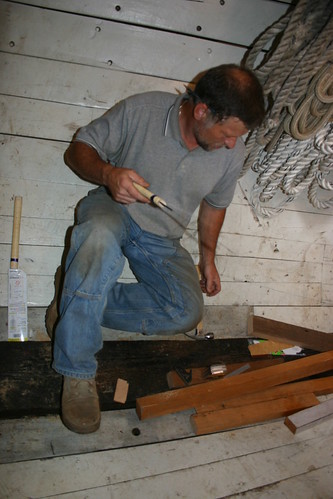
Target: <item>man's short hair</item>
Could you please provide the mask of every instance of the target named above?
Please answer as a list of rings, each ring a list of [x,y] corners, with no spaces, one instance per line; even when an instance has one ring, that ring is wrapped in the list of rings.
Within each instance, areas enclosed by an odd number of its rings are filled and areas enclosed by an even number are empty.
[[[225,64],[210,69],[198,80],[194,91],[188,89],[187,91],[195,104],[199,102],[205,103],[213,114],[218,120],[222,120],[232,116],[238,118],[245,124],[248,129],[252,129],[260,125],[265,115],[265,109],[263,91],[259,81],[253,72],[246,68],[235,64]]]

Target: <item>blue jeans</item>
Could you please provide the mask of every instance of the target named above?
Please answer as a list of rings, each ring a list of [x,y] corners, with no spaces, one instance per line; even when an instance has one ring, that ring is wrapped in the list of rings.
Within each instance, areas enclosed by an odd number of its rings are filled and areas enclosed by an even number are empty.
[[[79,204],[77,212],[77,222],[72,233],[70,248],[67,258],[64,285],[60,305],[60,317],[55,334],[53,367],[59,374],[79,378],[94,378],[97,367],[95,355],[103,346],[101,326],[116,329],[147,334],[174,334],[191,330],[195,327],[202,317],[203,299],[196,270],[190,255],[180,244],[179,240],[172,240],[141,230],[129,215],[125,206],[113,201],[104,189],[99,188],[90,192]],[[137,282],[132,283],[122,283],[118,281],[124,266],[126,257]]]

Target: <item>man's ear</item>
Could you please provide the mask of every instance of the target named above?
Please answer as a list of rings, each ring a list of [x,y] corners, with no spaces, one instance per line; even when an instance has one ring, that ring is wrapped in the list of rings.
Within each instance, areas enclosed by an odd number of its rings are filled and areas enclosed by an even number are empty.
[[[199,121],[202,120],[206,119],[208,112],[208,107],[205,103],[199,102],[194,106],[193,115],[195,119]]]

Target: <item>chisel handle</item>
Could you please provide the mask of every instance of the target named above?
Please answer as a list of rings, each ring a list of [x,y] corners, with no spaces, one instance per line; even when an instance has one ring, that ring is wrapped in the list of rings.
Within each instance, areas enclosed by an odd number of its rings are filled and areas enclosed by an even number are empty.
[[[153,203],[158,206],[162,205],[163,207],[167,206],[166,202],[161,198],[155,194],[139,184],[135,182],[133,182],[134,187],[146,198],[148,199]]]
[[[12,239],[11,250],[10,269],[18,269],[19,255],[19,251],[20,229],[21,222],[22,204],[22,196],[16,196],[14,200],[14,209],[13,220]]]

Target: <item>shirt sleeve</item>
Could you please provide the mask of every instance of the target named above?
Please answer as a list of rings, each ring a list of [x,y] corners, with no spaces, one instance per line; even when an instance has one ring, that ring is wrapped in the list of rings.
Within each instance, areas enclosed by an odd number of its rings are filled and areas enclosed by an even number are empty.
[[[126,117],[126,106],[125,101],[121,101],[100,117],[96,119],[86,126],[80,128],[75,138],[75,141],[83,142],[95,149],[101,158],[103,160],[116,165],[121,153],[126,135],[127,122]]]
[[[243,140],[239,139],[234,149],[230,150],[230,160],[228,168],[226,168],[224,173],[211,192],[204,198],[207,203],[216,208],[225,208],[229,206],[232,201],[239,176],[243,166],[245,157],[245,146]]]

